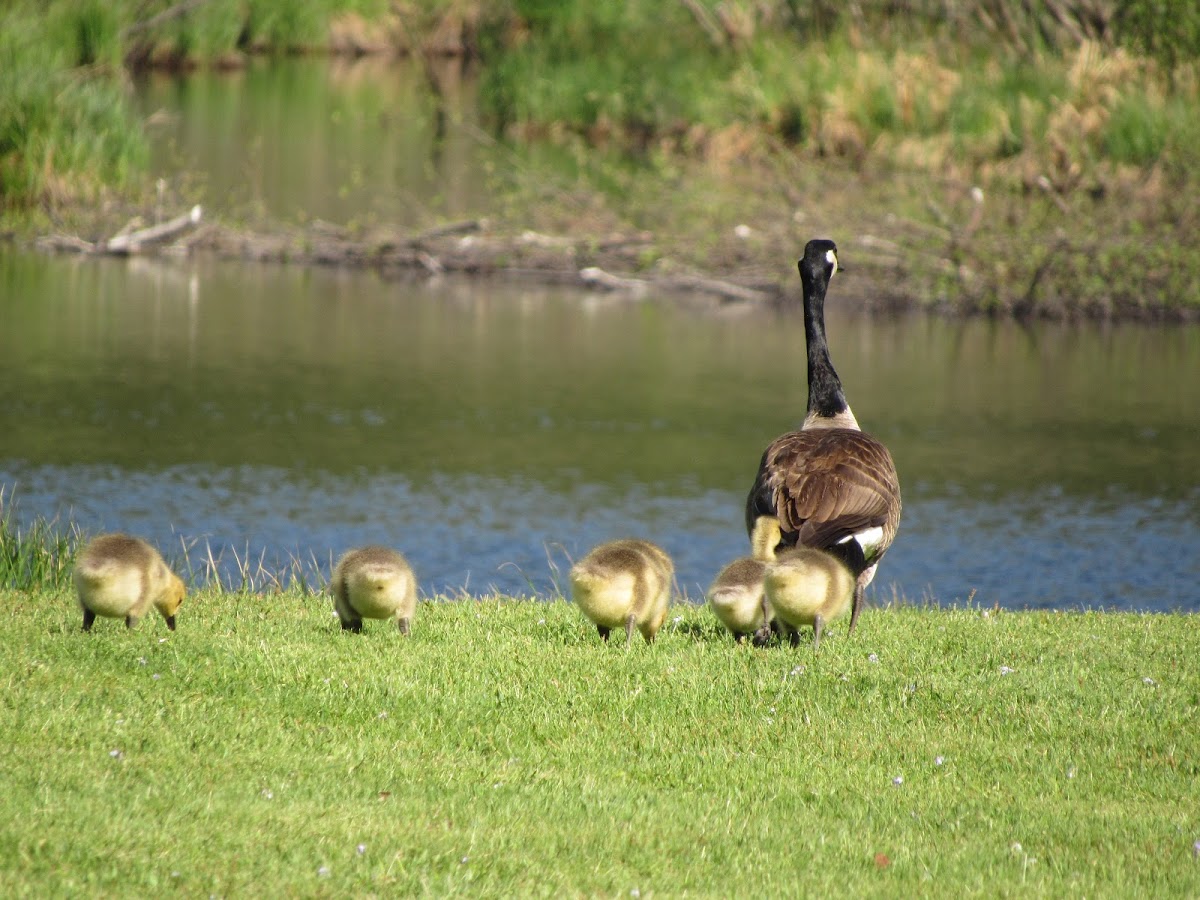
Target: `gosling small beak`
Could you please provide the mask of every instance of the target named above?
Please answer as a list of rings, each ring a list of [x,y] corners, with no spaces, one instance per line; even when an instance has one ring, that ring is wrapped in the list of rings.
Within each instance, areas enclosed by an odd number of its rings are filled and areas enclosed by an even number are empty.
[[[170,631],[175,631],[176,627],[176,620],[174,615],[170,615],[165,617],[165,619],[167,626]]]

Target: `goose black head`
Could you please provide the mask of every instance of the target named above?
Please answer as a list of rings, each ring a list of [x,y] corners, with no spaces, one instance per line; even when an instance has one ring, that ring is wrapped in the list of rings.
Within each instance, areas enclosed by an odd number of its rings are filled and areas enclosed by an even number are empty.
[[[827,283],[838,269],[837,248],[833,241],[826,239],[813,239],[807,243],[803,258],[799,260],[798,267],[803,284],[813,284],[819,281]]]

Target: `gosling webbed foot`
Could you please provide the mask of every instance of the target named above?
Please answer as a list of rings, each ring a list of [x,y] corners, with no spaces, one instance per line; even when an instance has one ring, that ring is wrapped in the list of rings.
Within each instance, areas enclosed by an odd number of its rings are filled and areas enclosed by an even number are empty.
[[[602,640],[607,643],[609,640],[611,629],[608,627],[601,625],[597,625],[597,631]]]

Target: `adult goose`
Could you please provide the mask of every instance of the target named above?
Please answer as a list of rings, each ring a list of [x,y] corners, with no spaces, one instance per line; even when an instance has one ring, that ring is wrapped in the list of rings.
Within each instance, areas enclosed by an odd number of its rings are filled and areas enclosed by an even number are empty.
[[[756,520],[765,514],[778,517],[781,528],[780,549],[799,546],[825,550],[841,559],[856,577],[849,630],[852,634],[863,605],[863,591],[875,575],[876,567],[896,535],[901,513],[901,499],[897,473],[890,453],[882,443],[861,430],[847,402],[842,385],[830,359],[824,324],[824,303],[829,282],[838,268],[837,247],[831,240],[810,240],[798,265],[802,285],[807,357],[808,395],[807,414],[799,430],[779,436],[766,448],[746,504],[746,529],[752,533]]]

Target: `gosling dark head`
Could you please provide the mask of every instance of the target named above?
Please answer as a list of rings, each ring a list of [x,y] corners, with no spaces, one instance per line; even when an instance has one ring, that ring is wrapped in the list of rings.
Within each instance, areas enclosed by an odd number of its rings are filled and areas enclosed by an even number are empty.
[[[798,262],[798,267],[802,281],[806,286],[819,282],[827,283],[838,269],[837,247],[833,241],[826,239],[812,239],[806,245],[804,255]]]

